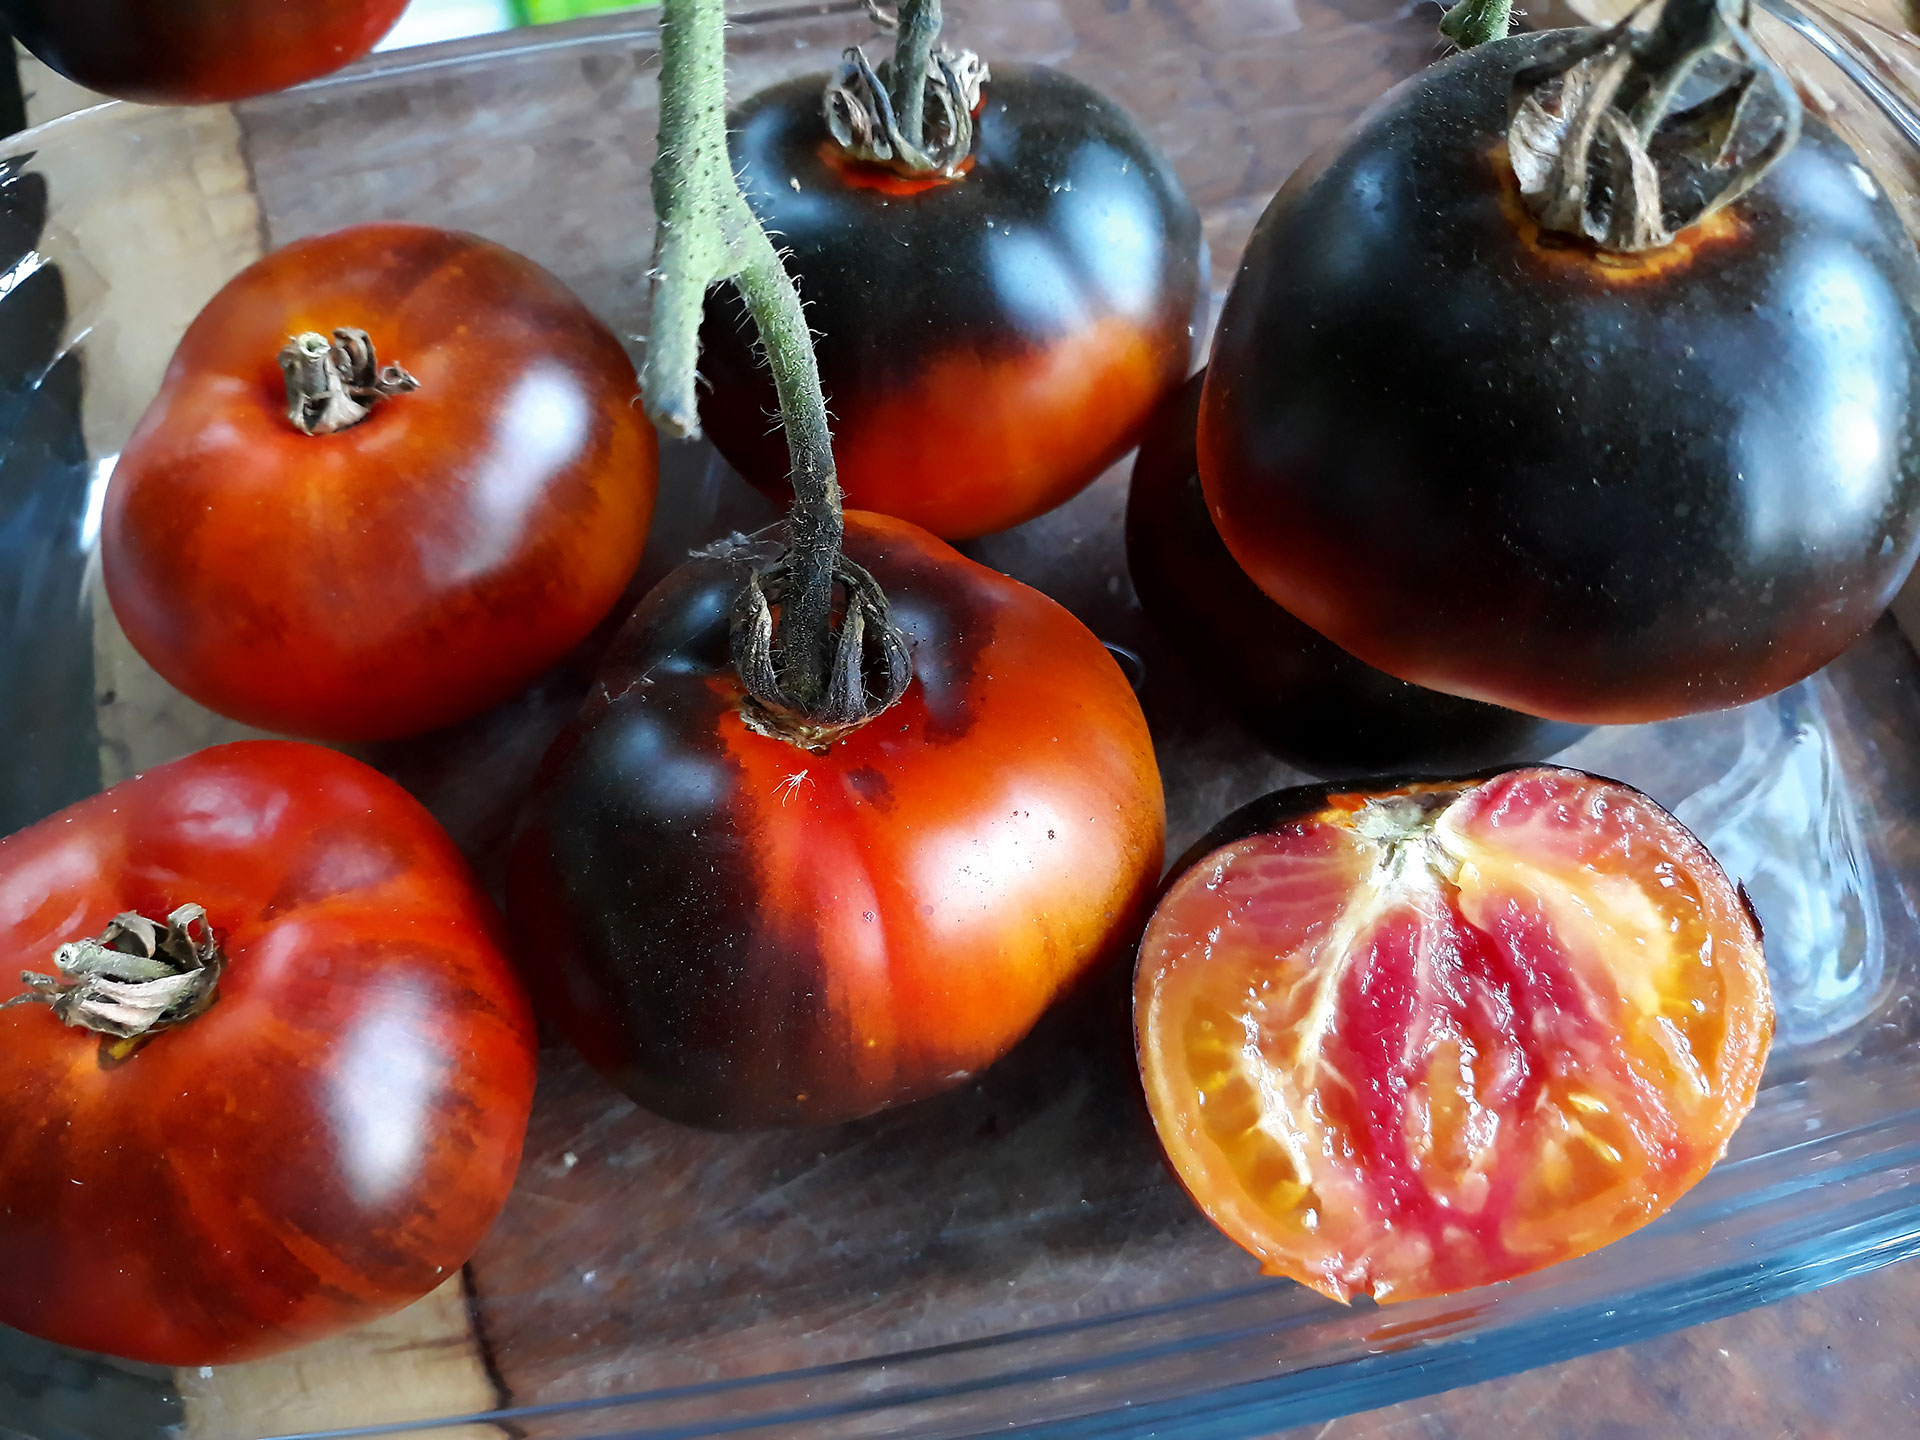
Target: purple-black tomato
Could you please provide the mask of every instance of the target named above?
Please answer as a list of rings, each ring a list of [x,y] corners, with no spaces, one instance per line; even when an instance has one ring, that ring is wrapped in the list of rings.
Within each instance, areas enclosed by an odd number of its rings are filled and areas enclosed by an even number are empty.
[[[733,159],[751,205],[781,245],[813,325],[823,390],[834,418],[835,460],[848,505],[903,517],[946,538],[972,537],[1018,524],[1067,500],[1133,446],[1152,408],[1187,374],[1206,271],[1199,220],[1172,171],[1115,104],[1077,81],[1045,68],[996,65],[983,93],[971,166],[954,179],[912,179],[843,158],[828,135],[821,113],[822,76],[788,82],[750,99],[729,122]],[[710,295],[702,333],[703,423],[723,455],[754,485],[784,497],[788,463],[772,383],[738,294],[725,287]]]
[[[1062,991],[1132,943],[1160,872],[1164,838],[1163,794],[1145,719],[1117,664],[1081,622],[1042,594],[966,559],[925,531],[889,517],[849,512],[845,549],[881,583],[911,647],[913,679],[902,701],[818,754],[750,729],[730,656],[728,618],[748,558],[767,559],[768,546],[694,559],[655,588],[620,635],[586,707],[545,759],[509,858],[508,915],[531,990],[590,1061],[643,1105],[682,1122],[722,1126],[836,1122],[953,1087],[1009,1050]]]
[[[330,73],[367,54],[397,21],[408,0],[329,0],[320,4],[295,0],[0,0],[0,16],[17,39],[43,63],[81,85],[119,98],[154,104],[197,104],[229,101],[267,93]]]
[[[1743,702],[1779,690],[1834,658],[1884,610],[1920,551],[1920,259],[1881,187],[1840,139],[1810,115],[1800,140],[1751,192],[1654,252],[1622,258],[1543,234],[1523,205],[1505,151],[1512,77],[1558,41],[1526,34],[1459,54],[1405,84],[1346,138],[1296,172],[1260,221],[1226,302],[1213,350],[1199,424],[1201,475],[1219,533],[1247,573],[1278,603],[1361,660],[1413,683],[1555,718],[1589,722],[1645,721]]]
[[[1415,686],[1363,664],[1275,604],[1244,573],[1226,549],[1208,513],[1197,469],[1195,427],[1204,375],[1196,375],[1161,407],[1148,427],[1133,469],[1125,521],[1129,571],[1144,611],[1191,670],[1229,695],[1250,727],[1275,749],[1320,773],[1462,773],[1547,755],[1577,740],[1583,729]]]

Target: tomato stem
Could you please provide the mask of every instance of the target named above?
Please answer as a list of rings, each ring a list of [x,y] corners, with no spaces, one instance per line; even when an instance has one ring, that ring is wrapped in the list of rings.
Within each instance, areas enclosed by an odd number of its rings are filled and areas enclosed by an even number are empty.
[[[98,937],[60,945],[53,958],[55,976],[25,971],[20,977],[28,989],[0,1006],[45,1003],[64,1024],[124,1040],[136,1040],[195,1018],[213,1003],[226,959],[201,906],[189,904],[176,908],[163,924],[131,911],[117,916]]]
[[[917,146],[924,146],[925,103],[928,81],[935,78],[931,66],[935,42],[944,24],[940,0],[901,0],[898,11],[895,51],[892,61],[889,88],[901,130]]]
[[[1507,36],[1511,24],[1513,0],[1460,0],[1443,14],[1439,25],[1440,33],[1463,51]]]
[[[823,96],[825,120],[837,144],[853,159],[887,166],[908,175],[959,175],[973,147],[973,115],[990,72],[974,53],[935,46],[942,26],[941,0],[903,0],[897,17],[868,0],[868,11],[883,29],[896,31],[895,55],[876,72],[858,46],[844,51],[842,67],[829,82]],[[926,105],[931,99],[937,112],[930,125]]]
[[[659,145],[652,181],[657,224],[651,298],[652,324],[641,395],[649,416],[664,433],[681,437],[699,434],[695,367],[706,291],[730,280],[743,297],[771,368],[790,454],[789,549],[773,576],[749,576],[734,621],[735,652],[743,682],[769,728],[789,727],[813,741],[866,721],[903,691],[905,647],[877,585],[842,555],[843,518],[826,408],[809,330],[797,292],[770,240],[740,192],[729,156],[725,127],[724,0],[664,0]],[[836,595],[847,598],[836,632]]]
[[[419,382],[398,364],[378,365],[370,335],[364,330],[344,326],[333,331],[331,340],[313,331],[293,337],[277,356],[285,381],[290,423],[307,435],[332,434],[363,422],[382,398],[419,389]]]
[[[1630,27],[1639,10],[1612,28],[1576,32],[1552,59],[1516,73],[1507,151],[1524,198],[1543,228],[1586,238],[1604,249],[1632,254],[1656,249],[1749,191],[1798,139],[1803,111],[1795,88],[1755,44],[1746,27],[1750,12],[1747,0],[1667,0],[1653,28],[1641,34]],[[1708,61],[1730,50],[1738,58],[1730,76],[1685,110],[1674,110],[1682,91]]]

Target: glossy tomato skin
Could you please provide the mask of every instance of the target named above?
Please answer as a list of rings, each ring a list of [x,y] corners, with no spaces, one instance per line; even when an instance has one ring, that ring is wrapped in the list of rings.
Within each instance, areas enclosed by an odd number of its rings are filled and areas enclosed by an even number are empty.
[[[636,402],[636,374],[617,340],[556,280],[524,258],[475,236],[417,226],[382,224],[349,228],[279,249],[228,283],[188,329],[157,396],[122,453],[107,492],[102,525],[102,570],[115,615],[138,651],[172,684],[217,712],[268,730],[334,740],[373,740],[420,732],[466,716],[511,695],[585,636],[624,591],[644,545],[657,485],[657,443]],[[304,435],[289,422],[277,354],[290,335],[345,325],[367,329],[380,359],[407,367],[421,388],[379,402],[364,423],[330,435]]]
[[[588,1059],[642,1104],[681,1122],[717,1126],[834,1123],[952,1087],[1005,1053],[1064,989],[1130,945],[1161,867],[1164,799],[1145,721],[1118,667],[1097,640],[1060,606],[897,519],[849,512],[846,550],[879,580],[910,640],[915,678],[900,703],[819,755],[747,729],[729,656],[727,615],[742,576],[741,558],[700,557],[663,580],[624,629],[586,707],[547,757],[522,820],[509,867],[508,912],[530,987]]]
[[[15,995],[21,967],[48,970],[58,944],[98,934],[117,913],[133,909],[158,919],[185,902],[203,905],[229,959],[212,1008],[117,1059],[111,1040],[63,1025],[43,1005],[0,1010],[0,1322],[61,1343],[170,1366],[226,1363],[302,1343],[401,1307],[456,1273],[490,1226],[514,1179],[534,1088],[535,1041],[529,1008],[500,943],[499,918],[445,833],[417,802],[376,771],[336,752],[292,741],[226,744],[153,769],[0,841],[0,942],[12,962],[0,981],[0,1000]]]
[[[306,4],[293,0],[0,0],[0,16],[16,38],[42,62],[81,85],[119,98],[154,104],[191,104],[230,101],[281,89],[330,73],[367,54],[397,21],[408,0],[331,0],[325,4]]]
[[[752,98],[730,121],[732,156],[754,210],[778,238],[809,314],[847,505],[901,516],[951,540],[1005,529],[1064,502],[1132,447],[1153,406],[1187,374],[1207,273],[1198,218],[1170,169],[1112,101],[1047,68],[996,65],[983,93],[972,166],[959,179],[920,182],[842,161],[823,127],[820,76],[788,82]],[[788,462],[770,375],[759,359],[745,309],[730,287],[710,295],[702,333],[703,423],[721,452],[752,484],[784,497]]]
[[[1257,226],[1216,333],[1200,424],[1200,469],[1225,544],[1268,595],[1360,659],[1411,682],[1547,716],[1589,722],[1639,722],[1739,703],[1782,688],[1831,660],[1882,612],[1920,551],[1920,432],[1914,425],[1920,366],[1920,262],[1887,197],[1842,141],[1810,114],[1800,141],[1751,194],[1639,261],[1605,261],[1588,248],[1541,238],[1518,198],[1503,148],[1510,77],[1555,39],[1522,35],[1460,54],[1401,87],[1350,135],[1294,175]]]
[[[1598,1248],[1662,1215],[1717,1162],[1757,1095],[1775,1024],[1759,921],[1746,897],[1685,827],[1631,786],[1561,767],[1535,766],[1448,781],[1402,777],[1281,789],[1227,816],[1174,864],[1143,939],[1136,977],[1136,1036],[1143,1080],[1163,1146],[1197,1205],[1271,1274],[1286,1274],[1333,1298],[1417,1299],[1511,1278]],[[1409,806],[1415,822],[1369,830],[1381,805]]]
[[[1142,608],[1199,682],[1221,685],[1235,699],[1239,713],[1264,742],[1313,771],[1348,776],[1394,772],[1457,774],[1548,755],[1578,740],[1586,727],[1558,723],[1412,685],[1362,663],[1275,604],[1242,571],[1220,538],[1209,514],[1198,473],[1195,429],[1205,372],[1193,377],[1155,413],[1133,468],[1126,515],[1128,568]]]

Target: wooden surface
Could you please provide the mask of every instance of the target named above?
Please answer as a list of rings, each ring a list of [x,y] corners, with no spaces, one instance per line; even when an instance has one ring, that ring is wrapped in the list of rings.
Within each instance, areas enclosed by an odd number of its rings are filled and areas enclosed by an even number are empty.
[[[276,1362],[175,1377],[183,1435],[209,1440],[600,1398],[640,1389],[707,1384],[1106,1315],[1246,1284],[1251,1263],[1210,1228],[1166,1174],[1139,1104],[1117,991],[1090,992],[974,1086],[914,1109],[821,1134],[711,1136],[642,1115],[557,1046],[548,1050],[526,1165],[507,1213],[465,1279],[390,1322]],[[179,176],[152,179],[189,213],[152,224],[192,236],[193,256],[236,266],[252,247],[371,217],[407,217],[473,228],[525,251],[560,273],[641,349],[652,85],[650,40],[594,42],[582,27],[560,27],[552,45],[501,73],[480,62],[420,70],[389,56],[331,101],[325,88],[216,112]],[[1202,210],[1221,282],[1271,190],[1381,89],[1434,58],[1433,13],[1384,0],[978,0],[953,20],[985,52],[1056,61],[1122,98],[1169,157]],[[1908,1434],[1871,1405],[1882,1390],[1910,1398],[1918,1265],[1689,1334],[1289,1435],[1343,1436],[1866,1435]],[[1233,805],[1301,773],[1260,750],[1141,622],[1118,549],[1124,468],[1051,517],[968,549],[1056,594],[1104,636],[1147,653],[1149,708],[1168,781],[1174,851]],[[367,753],[426,798],[491,877],[524,779],[591,673],[592,645],[517,702],[455,730]],[[106,773],[230,733],[146,673],[97,608]],[[769,519],[767,505],[696,448],[669,450],[661,516],[636,591],[697,540]],[[1739,721],[1718,716],[1649,737],[1598,736],[1576,758],[1677,798],[1724,769],[1741,746]],[[822,64],[866,29],[849,7],[736,30],[735,89]],[[131,424],[137,377],[155,371],[162,352],[102,348],[86,417],[100,454]],[[1857,777],[1914,814],[1914,776],[1873,774],[1873,754],[1920,753],[1920,713],[1886,693],[1873,699],[1885,733],[1851,732]],[[1854,666],[1877,677],[1920,675],[1900,641],[1883,631]],[[1281,1309],[1304,1329],[1354,1321],[1303,1292],[1285,1291]],[[533,1440],[619,1427],[553,1412],[516,1423]],[[154,286],[154,305],[176,307],[217,278],[194,271],[185,285]],[[1857,1385],[1824,1347],[1836,1333],[1862,1359]],[[96,246],[108,270],[119,254],[110,235]]]

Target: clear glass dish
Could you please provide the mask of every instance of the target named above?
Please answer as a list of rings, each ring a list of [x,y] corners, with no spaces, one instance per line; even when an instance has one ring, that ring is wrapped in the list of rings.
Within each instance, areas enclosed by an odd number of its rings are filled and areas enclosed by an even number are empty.
[[[1616,1246],[1529,1278],[1446,1300],[1344,1309],[1256,1270],[1194,1210],[1165,1169],[1147,1124],[1115,995],[1048,1018],[1031,1041],[962,1092],[833,1131],[710,1136],[640,1113],[557,1046],[549,1048],[521,1180],[500,1224],[458,1282],[390,1321],[277,1361],[176,1375],[101,1361],[0,1332],[0,1435],[215,1439],[321,1433],[520,1434],[538,1440],[770,1431],[784,1436],[1037,1434],[1238,1436],[1339,1415],[1651,1335],[1821,1284],[1920,1251],[1920,661],[1890,620],[1819,677],[1745,711],[1591,734],[1562,758],[1640,784],[1700,829],[1751,887],[1768,924],[1783,1023],[1765,1089],[1725,1160],[1670,1216]],[[100,594],[92,553],[105,480],[178,335],[203,300],[263,248],[352,221],[402,217],[475,230],[536,257],[642,349],[657,37],[652,11],[377,57],[344,76],[231,108],[177,113],[102,106],[15,138],[0,181],[0,832],[151,764],[242,732],[177,696],[131,653]],[[1202,211],[1221,289],[1255,218],[1289,171],[1390,85],[1436,57],[1435,10],[1391,0],[1185,0],[1149,7],[1076,0],[954,6],[951,29],[984,55],[1058,64],[1122,99],[1175,166]],[[1120,552],[1124,465],[1060,511],[968,550],[1058,596],[1108,640],[1139,652],[1168,791],[1174,853],[1233,805],[1301,775],[1263,751],[1142,623]],[[361,752],[426,798],[491,879],[521,784],[584,689],[596,641],[516,702],[452,731]],[[1769,3],[1766,37],[1918,222],[1920,125],[1907,107],[1920,50],[1866,14]],[[771,519],[771,509],[698,444],[667,450],[661,512],[635,595],[694,544]],[[731,33],[734,93],[829,64],[841,46],[871,38],[859,3],[743,8]]]

